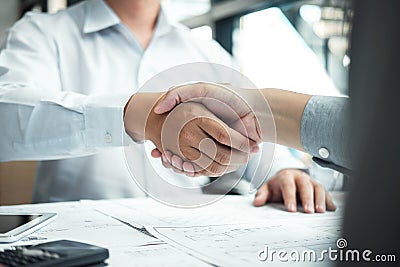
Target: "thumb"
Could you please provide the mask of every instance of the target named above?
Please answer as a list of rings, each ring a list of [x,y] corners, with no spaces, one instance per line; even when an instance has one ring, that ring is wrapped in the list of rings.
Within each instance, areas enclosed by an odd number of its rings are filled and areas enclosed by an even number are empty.
[[[176,105],[180,104],[181,100],[180,102],[179,92],[177,90],[174,90],[167,92],[163,98],[161,100],[156,106],[153,111],[157,114],[162,114],[168,112],[173,109]]]
[[[201,102],[201,99],[198,99],[206,96],[209,90],[206,83],[202,82],[191,82],[173,87],[170,89],[156,106],[153,111],[157,114],[162,114],[171,110],[177,105],[181,103],[190,101],[197,102]]]

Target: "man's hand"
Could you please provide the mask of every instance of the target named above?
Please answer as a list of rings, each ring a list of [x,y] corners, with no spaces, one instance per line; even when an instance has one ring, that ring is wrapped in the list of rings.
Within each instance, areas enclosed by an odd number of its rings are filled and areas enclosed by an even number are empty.
[[[249,159],[251,146],[256,144],[229,127],[208,110],[202,104],[196,103],[183,103],[172,110],[164,121],[161,134],[151,139],[156,146],[158,150],[167,151],[179,156],[184,161],[180,162],[172,161],[174,167],[180,166],[184,162],[191,162],[193,167],[184,169],[190,176],[201,175],[205,175],[213,177],[222,175],[236,170],[240,165],[245,164]],[[159,117],[155,113],[149,117],[151,122],[152,116]]]
[[[291,212],[297,211],[297,199],[301,200],[304,212],[309,213],[313,213],[315,212],[322,213],[328,210],[332,211],[336,210],[336,206],[334,204],[330,195],[326,190],[323,185],[314,180],[307,174],[301,170],[293,169],[286,169],[279,172],[273,177],[268,180],[263,186],[259,188],[253,203],[256,206],[261,206],[269,202],[284,202],[287,210]]]
[[[245,89],[224,85],[202,82],[198,83],[178,86],[168,91],[155,109],[156,113],[161,114],[170,110],[181,103],[192,101],[201,103],[229,126],[258,143],[263,142],[271,142],[294,148],[301,151],[305,151],[301,139],[301,124],[303,112],[311,96],[284,90],[268,88],[258,90],[252,89]],[[234,119],[230,116],[234,114]],[[228,110],[226,106],[230,107]]]
[[[241,165],[248,161],[251,148],[257,144],[229,127],[222,121],[209,111],[202,105],[198,103],[185,103],[175,108],[167,114],[155,114],[153,107],[161,95],[157,94],[140,93],[134,96],[128,104],[125,110],[125,116],[124,120],[127,133],[136,141],[151,140],[155,145],[160,153],[177,155],[180,161],[176,164],[172,162],[175,165],[180,165],[186,162],[185,166],[190,166],[185,169],[185,173],[191,176],[207,175],[208,176],[219,176],[226,173],[234,171]]]
[[[162,114],[171,110],[176,106],[182,103],[189,102],[195,102],[203,104],[209,110],[229,126],[257,143],[262,142],[263,135],[261,127],[269,110],[268,105],[262,94],[257,90],[235,88],[231,86],[202,82],[178,86],[168,91],[155,108],[155,113]]]
[[[270,136],[269,140],[275,136],[274,125],[267,103],[262,94],[257,90],[249,90],[237,88],[227,85],[220,85],[216,84],[199,82],[199,83],[178,86],[167,92],[154,109],[155,113],[162,114],[170,111],[182,103],[193,102],[200,103],[230,127],[258,144],[262,141],[263,136]],[[172,168],[179,173],[183,171],[190,176],[186,170],[191,170],[194,168],[189,162],[185,162],[177,155],[173,153],[163,153],[157,149],[152,151],[152,156],[157,158],[161,157],[164,166],[168,168]],[[258,151],[258,147],[253,146],[251,152],[254,153]]]

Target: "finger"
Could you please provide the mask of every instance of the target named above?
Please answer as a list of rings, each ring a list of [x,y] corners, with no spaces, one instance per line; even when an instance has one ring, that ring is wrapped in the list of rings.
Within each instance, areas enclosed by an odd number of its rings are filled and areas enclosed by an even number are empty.
[[[173,164],[170,165],[172,169],[175,173],[182,174],[184,174],[184,171],[180,169],[175,167],[174,165],[173,167]]]
[[[164,153],[166,159],[171,165],[172,159],[172,155],[173,155],[169,150],[165,150]]]
[[[193,176],[195,172],[194,165],[192,163],[188,162],[184,162],[183,165],[183,169],[185,173],[191,173]]]
[[[204,88],[200,83],[185,85],[176,87],[167,92],[161,100],[154,109],[155,114],[162,114],[171,110],[177,105],[181,103],[193,100],[197,98],[205,97],[205,93]]]
[[[315,211],[319,213],[324,213],[326,210],[326,202],[325,198],[326,198],[324,186],[316,181],[313,180],[312,182],[314,185],[314,195]]]
[[[161,157],[162,164],[165,168],[169,169],[173,167],[172,166],[167,160],[164,154],[162,154]]]
[[[215,140],[222,144],[235,149],[246,153],[250,153],[252,147],[258,145],[254,141],[250,140],[238,132],[227,126],[221,121],[211,118],[204,118],[204,117],[200,119],[199,126],[200,128],[209,135]]]
[[[182,168],[183,171],[185,175],[192,177],[198,177],[202,175],[202,174],[198,173],[204,170],[204,168],[202,168],[196,164],[192,162],[187,161],[183,161]],[[182,150],[184,150],[183,154],[188,155],[189,158],[194,161],[200,158],[201,157],[201,153],[196,149],[191,147],[186,147]],[[170,152],[169,153],[171,159],[180,156],[175,155]],[[179,159],[175,159],[176,163],[174,163],[178,165],[180,164]]]
[[[304,179],[305,176],[301,176],[296,179],[296,184],[302,204],[305,213],[314,213],[315,210],[314,205],[314,188],[312,184],[308,179]]]
[[[167,92],[163,99],[158,103],[154,109],[154,112],[157,114],[162,114],[167,112],[171,110],[177,105],[181,102],[178,90],[173,90],[168,92]]]
[[[252,140],[257,144],[262,142],[260,126],[259,126],[257,118],[253,113],[250,113],[231,124],[228,124],[231,128],[237,131],[246,137],[250,138]]]
[[[194,173],[192,177],[197,177],[204,176],[202,174],[198,173]]]
[[[156,148],[151,151],[151,156],[154,158],[160,158],[162,155],[162,153]]]
[[[184,174],[191,177],[194,177],[201,176],[201,173],[205,173],[209,174],[209,176],[213,175],[212,171],[213,171],[215,167],[211,166],[208,168],[211,170],[204,169],[208,172],[204,172],[199,171],[196,176],[195,173],[195,168],[193,164],[188,162],[184,162],[179,156],[173,154],[172,159],[172,167],[174,171],[180,174]],[[225,170],[220,166],[217,167],[221,169],[221,171]],[[215,173],[215,175],[220,176],[220,174],[219,173]]]
[[[195,177],[195,173],[188,172],[184,172],[182,173],[188,177],[193,178]]]
[[[213,177],[217,177],[227,173],[232,172],[238,169],[240,165],[223,165],[217,162],[212,158],[210,158],[207,154],[200,152],[197,148],[191,147],[185,147],[181,150],[185,157],[185,162],[191,163],[195,173],[195,177],[204,175],[205,176]],[[181,165],[180,159],[181,158],[173,154],[171,158],[175,159],[175,163],[172,164],[177,168],[183,170],[183,161]],[[179,167],[182,166],[182,168]]]
[[[218,177],[223,175],[224,174],[232,172],[238,169],[239,166],[235,165],[225,166],[227,165],[222,165],[217,162],[214,161],[204,154],[201,154],[201,157],[195,162],[196,164],[194,165],[195,169],[195,173],[197,173],[201,175],[212,177]]]
[[[172,166],[175,168],[181,170],[179,171],[183,171],[183,161],[179,156],[175,155],[173,155],[171,159]]]
[[[176,173],[180,174],[184,174],[184,172],[182,170],[178,169],[173,166],[172,165],[172,170]]]
[[[327,210],[331,211],[335,211],[337,207],[336,206],[334,203],[332,198],[329,192],[326,191],[326,204]]]
[[[226,166],[220,165],[217,163],[213,163],[205,169],[199,172],[195,172],[201,176],[215,177],[219,177],[225,174],[233,172],[237,170],[239,168],[236,166]]]
[[[269,193],[268,182],[267,182],[259,188],[255,196],[253,203],[253,205],[259,207],[257,206],[262,206],[267,203],[269,195]]]
[[[233,149],[214,140],[200,127],[199,130],[201,132],[195,132],[181,131],[179,138],[179,142],[183,144],[188,142],[185,140],[190,140],[190,143],[181,146],[180,148],[182,156],[189,161],[194,162],[200,157],[200,151],[205,154],[211,159],[217,162],[222,165],[242,165],[248,162],[250,157],[250,153],[245,153],[239,150]]]
[[[250,157],[250,154],[239,151],[220,144],[209,138],[207,138],[202,140],[198,146],[198,150],[202,153],[206,155],[214,161],[222,165],[228,166],[231,165],[242,165],[247,163]]]
[[[282,173],[278,174],[281,181],[280,183],[280,187],[283,200],[286,207],[289,212],[295,212],[297,211],[296,190],[296,185],[293,176],[288,174],[287,172],[280,172]]]

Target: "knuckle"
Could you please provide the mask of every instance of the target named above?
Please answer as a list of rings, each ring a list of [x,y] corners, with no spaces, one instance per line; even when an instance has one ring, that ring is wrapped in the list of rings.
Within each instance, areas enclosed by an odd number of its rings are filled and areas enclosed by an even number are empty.
[[[285,177],[281,177],[281,182],[280,180],[281,186],[284,190],[285,189],[293,188],[294,186],[292,179],[288,176],[283,176]]]
[[[325,187],[320,183],[315,181],[314,186],[315,190],[324,191],[325,191]]]
[[[239,150],[242,151],[249,151],[249,146],[250,148],[248,140],[244,140],[240,142],[239,146]]]
[[[226,151],[218,151],[216,157],[216,161],[220,163],[221,164],[226,165],[230,164],[231,158],[231,154]]]
[[[190,161],[194,161],[198,159],[199,157],[198,153],[192,149],[187,148],[183,148],[185,149],[182,149],[182,153],[185,158]]]
[[[202,106],[201,104],[193,102],[188,102],[183,104],[185,104],[185,111],[187,118],[194,119],[192,120],[196,121],[199,119],[198,115],[201,114]]]
[[[194,141],[194,137],[191,131],[189,130],[187,125],[181,129],[181,130],[179,134],[179,140],[180,144],[185,143],[192,143]]]
[[[217,134],[217,141],[219,141],[221,143],[229,143],[230,139],[229,135],[228,134],[223,127],[222,125],[220,128],[220,129]]]
[[[221,172],[222,174],[222,168],[223,170],[222,166],[217,163],[213,162],[215,163],[212,163],[209,167],[209,172],[214,176],[220,176]]]
[[[290,172],[293,172],[289,169],[283,169],[285,170],[281,170],[280,173],[279,173],[284,181],[289,181],[292,173]]]

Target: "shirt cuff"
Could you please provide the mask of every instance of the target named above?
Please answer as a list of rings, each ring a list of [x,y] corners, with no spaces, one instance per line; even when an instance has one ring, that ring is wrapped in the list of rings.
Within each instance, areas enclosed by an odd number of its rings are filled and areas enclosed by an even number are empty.
[[[301,134],[302,144],[305,150],[312,155],[326,162],[332,163],[339,166],[347,168],[351,168],[350,157],[348,131],[348,125],[347,116],[350,112],[348,99],[344,97],[313,96],[307,104],[303,113],[301,125]]]
[[[85,127],[84,136],[87,148],[109,147],[124,146],[128,139],[125,130],[123,118],[124,112],[124,107],[130,96],[123,95],[121,96],[96,96],[90,97],[84,108]]]

